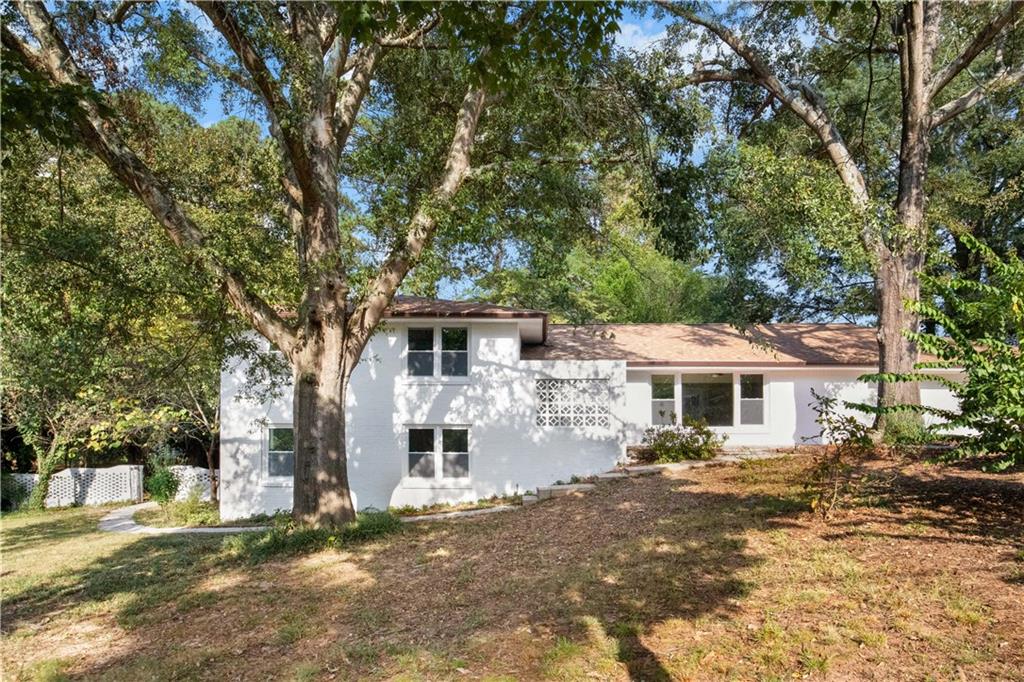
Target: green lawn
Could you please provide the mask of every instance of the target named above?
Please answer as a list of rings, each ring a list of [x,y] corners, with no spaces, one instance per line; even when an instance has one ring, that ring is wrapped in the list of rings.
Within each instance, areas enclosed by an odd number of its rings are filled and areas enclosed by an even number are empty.
[[[809,515],[801,483],[805,459],[790,459],[602,483],[591,493],[467,521],[419,524],[370,542],[253,564],[215,536],[145,537],[98,533],[95,523],[107,510],[86,508],[3,517],[3,670],[7,679],[318,679],[781,679],[795,676],[894,679],[1024,679],[1024,481],[1020,475],[993,475],[921,465],[901,467],[893,487],[877,491],[827,525]]]

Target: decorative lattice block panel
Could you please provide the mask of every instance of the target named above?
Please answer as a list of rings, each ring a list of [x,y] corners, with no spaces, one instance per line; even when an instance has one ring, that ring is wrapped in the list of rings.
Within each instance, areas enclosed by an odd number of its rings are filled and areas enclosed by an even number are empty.
[[[51,478],[45,503],[45,507],[57,507],[77,505],[99,505],[118,502],[142,502],[143,480],[142,465],[122,465],[107,468],[69,468],[56,473]],[[38,474],[12,474],[16,481],[29,493],[38,483]]]
[[[171,470],[180,483],[175,500],[185,500],[195,488],[199,490],[201,499],[210,500],[211,480],[209,469],[182,465],[170,466]],[[215,470],[216,474],[219,478],[219,470]]]
[[[536,402],[537,406],[536,425],[544,427],[591,427],[606,428],[610,426],[610,394],[608,381],[604,379],[537,379],[536,384]]]

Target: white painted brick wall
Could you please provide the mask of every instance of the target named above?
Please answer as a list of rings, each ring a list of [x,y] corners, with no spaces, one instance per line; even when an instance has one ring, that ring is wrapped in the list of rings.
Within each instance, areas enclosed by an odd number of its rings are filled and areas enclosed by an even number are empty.
[[[405,377],[406,324],[395,322],[373,338],[353,376],[348,402],[349,474],[357,508],[414,505],[472,500],[497,494],[523,492],[574,474],[585,475],[608,470],[624,455],[625,363],[617,361],[579,362],[520,361],[518,328],[514,322],[473,322],[470,337],[471,360],[469,381],[460,383]],[[291,424],[291,388],[278,400],[261,404],[236,399],[244,377],[244,368],[236,365],[222,374],[221,485],[221,516],[228,519],[291,508],[291,485],[268,480],[264,472],[265,424]],[[461,487],[446,487],[405,478],[408,427],[420,425],[469,425],[471,483]],[[537,378],[601,378],[609,381],[611,420],[608,428],[561,428],[536,426],[534,386]]]
[[[405,377],[406,326],[426,326],[432,321],[392,322],[372,339],[353,377],[347,403],[349,475],[357,508],[468,501],[497,494],[524,492],[560,479],[606,471],[625,455],[625,445],[638,443],[651,418],[650,376],[666,370],[627,370],[624,361],[521,361],[517,324],[509,321],[473,321],[470,336],[471,363],[469,380],[461,383]],[[245,376],[244,367],[237,362],[221,374],[221,514],[226,520],[291,508],[292,482],[268,480],[265,470],[266,425],[291,425],[291,388],[286,386],[280,398],[260,404],[238,398]],[[736,372],[765,374],[765,425],[718,429],[729,436],[728,446],[791,446],[816,433],[810,388],[846,400],[871,402],[876,387],[857,381],[865,368],[830,368],[807,370],[745,368]],[[535,381],[543,377],[607,379],[610,391],[611,418],[608,428],[536,427]],[[406,479],[407,429],[411,426],[469,425],[471,482],[459,487]],[[927,404],[952,406],[952,396],[941,386],[926,386],[921,393]],[[721,372],[722,368],[688,368],[686,372]]]

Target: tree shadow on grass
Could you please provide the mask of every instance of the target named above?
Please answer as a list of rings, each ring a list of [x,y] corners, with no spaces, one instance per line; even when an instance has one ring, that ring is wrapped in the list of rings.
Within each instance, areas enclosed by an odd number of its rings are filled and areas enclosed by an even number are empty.
[[[354,548],[342,555],[332,553],[248,567],[223,559],[218,538],[166,537],[141,539],[56,580],[52,589],[15,595],[5,605],[5,627],[42,620],[67,607],[115,599],[118,622],[130,629],[115,651],[74,671],[86,675],[172,677],[185,666],[201,665],[196,677],[281,677],[303,661],[321,674],[332,669],[352,678],[385,677],[410,669],[427,678],[453,676],[463,657],[494,672],[525,678],[563,675],[565,666],[592,667],[593,661],[576,660],[604,647],[604,666],[623,666],[632,679],[669,679],[673,672],[646,643],[660,624],[673,619],[692,621],[708,615],[728,616],[754,587],[743,574],[763,561],[747,544],[746,531],[785,526],[792,514],[807,507],[787,495],[738,495],[701,491],[687,478],[654,477],[606,483],[579,499],[560,499],[513,512],[466,521],[416,525],[397,537]],[[207,601],[199,582],[230,566],[237,580]],[[537,657],[537,635],[545,642],[565,641],[575,645]],[[519,652],[513,643],[523,628],[532,633]],[[339,585],[342,570],[361,576]],[[171,627],[184,616],[190,627]],[[187,616],[179,615],[187,599]]]
[[[804,501],[788,496],[719,494],[693,489],[691,479],[657,477],[603,484],[580,499],[559,499],[499,518],[457,526],[440,526],[410,541],[405,550],[419,557],[417,566],[402,568],[401,558],[386,550],[380,558],[389,568],[375,574],[381,591],[399,590],[402,607],[390,609],[381,632],[386,643],[399,644],[389,633],[418,632],[440,650],[459,651],[471,657],[480,632],[513,634],[525,627],[532,637],[577,644],[582,653],[555,645],[538,669],[489,671],[528,678],[583,675],[582,665],[593,675],[596,666],[622,664],[632,679],[655,680],[671,678],[671,670],[645,642],[662,622],[675,619],[694,621],[706,615],[729,615],[754,587],[743,574],[764,561],[748,547],[746,531],[787,526],[787,515],[807,510]],[[606,662],[576,660],[603,649]],[[445,626],[423,628],[423,618],[439,618]],[[373,604],[363,595],[352,606],[370,608]],[[368,669],[353,672],[356,677],[372,672]]]
[[[118,597],[117,617],[120,625],[131,626],[148,609],[171,600],[188,590],[201,575],[200,567],[219,550],[220,539],[198,536],[161,536],[140,538],[74,570],[56,573],[42,585],[33,585],[21,591],[5,594],[3,631],[7,634],[22,625],[48,616],[72,606],[85,606]],[[89,530],[96,529],[94,520]]]
[[[71,508],[48,510],[44,512],[11,512],[3,514],[0,520],[3,524],[2,547],[5,552],[23,551],[44,544],[63,541],[94,531],[99,517],[111,511],[114,507],[84,509],[80,508]]]
[[[993,540],[1020,544],[1024,539],[1024,480],[1018,473],[1009,475],[972,473],[961,467],[932,466],[926,469],[912,468],[906,471],[900,464],[893,464],[871,474],[874,479],[887,481],[871,501],[872,505],[888,512],[899,512],[906,509],[915,510],[914,523],[942,531],[944,535],[923,538],[919,535],[863,530],[864,521],[892,522],[892,516],[880,511],[872,515],[871,508],[859,508],[855,520],[835,523],[836,532],[825,535],[825,539],[840,539],[855,534],[946,543],[991,544]]]
[[[740,496],[685,490],[686,481],[668,479],[648,483],[645,498],[657,505],[641,514],[633,523],[632,537],[609,552],[598,552],[587,560],[588,570],[572,578],[568,593],[585,595],[585,599],[569,604],[570,623],[599,622],[606,636],[615,640],[616,657],[634,680],[671,680],[672,674],[657,655],[644,644],[644,637],[653,635],[657,626],[671,620],[694,621],[708,615],[727,616],[737,610],[738,604],[756,587],[745,575],[764,560],[750,550],[745,534],[750,528],[786,527],[785,513],[807,509],[794,499],[767,495]]]

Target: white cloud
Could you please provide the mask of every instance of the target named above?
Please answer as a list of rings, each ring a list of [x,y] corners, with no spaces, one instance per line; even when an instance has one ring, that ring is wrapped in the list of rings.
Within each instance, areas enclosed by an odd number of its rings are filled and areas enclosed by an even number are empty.
[[[666,36],[666,32],[663,27],[653,22],[643,22],[643,24],[628,22],[620,23],[620,29],[615,38],[616,43],[623,49],[643,52],[647,50],[656,42],[663,40]]]

